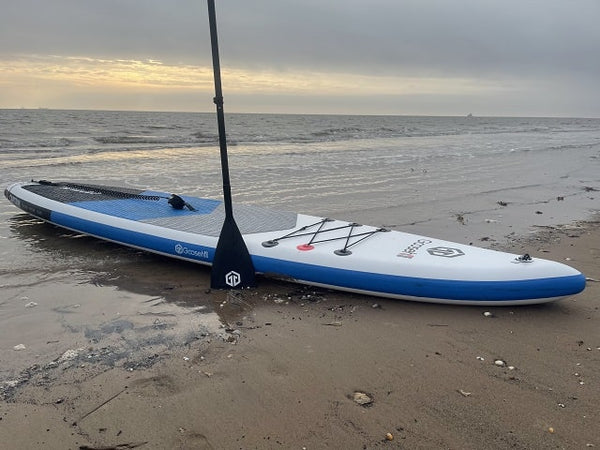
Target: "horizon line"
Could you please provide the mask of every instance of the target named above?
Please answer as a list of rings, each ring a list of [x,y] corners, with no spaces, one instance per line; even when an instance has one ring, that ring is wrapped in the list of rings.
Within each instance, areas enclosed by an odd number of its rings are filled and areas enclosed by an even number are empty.
[[[304,116],[316,115],[323,116],[371,116],[375,117],[379,116],[400,117],[435,117],[475,119],[486,118],[519,118],[542,119],[600,119],[600,117],[588,116],[558,115],[533,115],[529,116],[525,115],[478,115],[470,113],[464,114],[422,114],[400,113],[351,113],[319,112],[250,112],[232,111],[225,114],[228,115],[240,115],[244,114],[259,115],[275,115]],[[133,109],[129,109],[125,108],[121,109],[115,108],[108,109],[96,108],[68,108],[46,107],[0,107],[0,111],[72,111],[123,112],[146,113],[207,114],[215,114],[214,111],[187,110]]]

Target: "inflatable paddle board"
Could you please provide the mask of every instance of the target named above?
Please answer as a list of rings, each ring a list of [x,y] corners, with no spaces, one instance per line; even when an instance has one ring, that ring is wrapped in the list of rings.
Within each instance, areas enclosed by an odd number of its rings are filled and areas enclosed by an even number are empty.
[[[250,253],[257,273],[309,285],[398,299],[454,304],[479,305],[512,305],[550,302],[581,292],[585,286],[585,278],[579,271],[558,262],[480,248],[372,226],[248,205],[234,205],[234,217]],[[165,192],[62,182],[35,181],[13,184],[6,188],[5,195],[13,204],[31,215],[58,226],[109,241],[163,255],[205,265],[211,265],[225,215],[223,203],[219,200],[173,195]],[[239,281],[234,273],[230,273],[226,282],[234,288]]]

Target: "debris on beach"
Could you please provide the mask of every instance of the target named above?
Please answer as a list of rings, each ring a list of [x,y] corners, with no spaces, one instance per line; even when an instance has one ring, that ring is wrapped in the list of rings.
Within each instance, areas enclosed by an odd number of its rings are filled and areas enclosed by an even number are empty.
[[[70,349],[66,351],[58,358],[57,363],[59,364],[76,359],[79,355],[79,352],[83,350],[83,348],[79,348],[81,349],[73,350],[75,349]]]
[[[301,304],[308,303],[319,303],[322,301],[326,300],[324,292],[322,292],[309,286],[302,286],[292,291],[288,292],[286,296],[288,301]]]
[[[372,397],[366,393],[358,391],[355,391],[352,396],[352,400],[356,403],[361,406],[367,406],[371,405],[374,401]]]
[[[489,312],[490,311],[485,311],[484,313],[483,311],[483,316],[488,317],[494,317],[493,313]]]
[[[468,397],[472,395],[471,392],[467,392],[461,389],[456,390],[462,395],[465,397]]]
[[[504,201],[498,201],[497,204],[504,207],[508,205],[508,203]]]
[[[455,213],[455,217],[458,223],[459,223],[462,225],[466,225],[466,220],[464,216],[465,215],[461,213],[457,213],[456,215]]]
[[[23,344],[17,344],[19,345],[15,345],[13,348],[14,351],[21,351],[26,349],[26,346]]]
[[[32,308],[38,306],[38,303],[31,301],[33,302],[27,302],[29,303],[25,304],[25,308]]]
[[[222,336],[223,341],[231,344],[235,344],[237,343],[237,339],[236,336],[232,335],[226,335]]]
[[[499,367],[503,367],[506,366],[506,362],[500,359],[496,359],[495,361],[494,359],[494,364]]]

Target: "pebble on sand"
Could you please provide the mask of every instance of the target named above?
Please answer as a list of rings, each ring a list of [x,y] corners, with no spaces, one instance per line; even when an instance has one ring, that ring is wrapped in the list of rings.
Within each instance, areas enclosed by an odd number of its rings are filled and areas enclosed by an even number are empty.
[[[353,393],[353,397],[352,397],[354,402],[362,406],[367,406],[373,404],[373,400],[367,393],[357,391]]]

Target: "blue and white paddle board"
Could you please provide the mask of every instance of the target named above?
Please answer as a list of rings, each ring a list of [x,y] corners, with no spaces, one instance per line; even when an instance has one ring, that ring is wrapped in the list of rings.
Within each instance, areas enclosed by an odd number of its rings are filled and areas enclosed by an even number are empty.
[[[427,302],[474,305],[512,305],[550,302],[581,292],[585,286],[585,277],[578,271],[562,263],[475,247],[412,234],[332,219],[245,205],[234,205],[234,217],[248,248],[256,271],[261,274],[305,284],[384,297]],[[181,196],[179,209],[172,207],[171,193],[105,186],[41,181],[13,184],[5,189],[5,195],[13,204],[30,214],[58,226],[81,233],[139,249],[205,265],[211,265],[224,217],[224,204],[218,200]],[[226,281],[234,288],[240,281],[233,272]]]

